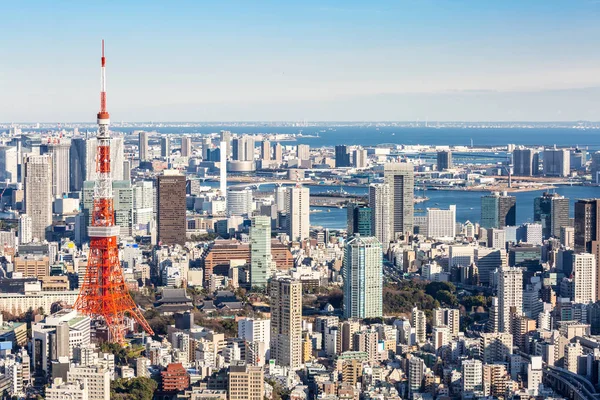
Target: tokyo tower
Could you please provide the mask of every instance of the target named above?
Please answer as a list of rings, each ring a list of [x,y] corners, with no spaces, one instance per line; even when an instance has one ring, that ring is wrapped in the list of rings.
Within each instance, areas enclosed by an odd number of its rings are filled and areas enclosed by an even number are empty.
[[[74,306],[76,310],[91,317],[94,322],[105,324],[109,335],[108,341],[124,344],[127,328],[125,322],[126,315],[136,320],[148,334],[153,334],[153,332],[130,295],[125,282],[119,258],[117,239],[119,235],[119,226],[115,225],[111,174],[109,116],[106,105],[105,69],[106,59],[104,53],[104,40],[102,43],[100,111],[97,115],[98,130],[97,139],[96,167],[97,177],[94,190],[91,226],[88,229],[90,240],[90,248],[86,272],[80,292]]]

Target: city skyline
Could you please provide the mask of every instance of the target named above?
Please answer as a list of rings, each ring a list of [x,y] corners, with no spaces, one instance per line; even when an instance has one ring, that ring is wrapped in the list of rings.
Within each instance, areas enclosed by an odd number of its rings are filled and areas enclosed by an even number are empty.
[[[88,4],[48,6],[34,1],[29,7],[5,6],[6,29],[20,32],[18,40],[0,39],[11,62],[2,64],[0,74],[11,77],[0,84],[4,92],[12,94],[0,102],[1,120],[19,122],[92,121],[98,77],[91,73],[97,42],[104,37],[113,64],[108,87],[115,121],[372,120],[452,120],[529,121],[600,120],[595,100],[600,94],[599,61],[593,39],[600,30],[595,22],[600,12],[599,2],[583,0],[566,3],[559,1],[507,2],[488,4],[471,1],[449,2],[429,1],[317,3],[281,4],[266,2],[250,5],[239,2],[229,4],[183,3],[179,8],[165,7],[159,3],[131,3],[99,9]]]

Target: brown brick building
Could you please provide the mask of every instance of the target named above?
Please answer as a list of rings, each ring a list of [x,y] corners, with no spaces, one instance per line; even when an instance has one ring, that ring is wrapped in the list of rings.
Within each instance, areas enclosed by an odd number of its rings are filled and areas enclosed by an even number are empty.
[[[166,370],[161,372],[161,376],[162,380],[161,389],[164,392],[169,392],[184,391],[189,387],[190,383],[190,378],[187,372],[181,363],[172,363],[167,366]]]

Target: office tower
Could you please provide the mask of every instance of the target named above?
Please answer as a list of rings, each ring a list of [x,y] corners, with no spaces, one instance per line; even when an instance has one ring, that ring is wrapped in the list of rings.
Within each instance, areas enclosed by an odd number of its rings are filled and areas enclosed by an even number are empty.
[[[71,141],[69,139],[61,138],[59,139],[47,139],[50,141],[46,144],[42,145],[42,154],[48,154],[52,160],[52,193],[55,198],[69,192],[70,188],[70,175],[69,154],[71,145]]]
[[[33,223],[32,218],[26,214],[21,214],[19,217],[19,224],[18,228],[19,244],[24,244],[32,242],[33,238],[33,231],[32,233]]]
[[[262,400],[264,395],[264,379],[263,368],[259,366],[254,366],[248,365],[244,362],[240,361],[235,361],[230,365],[228,377],[228,400]]]
[[[539,153],[534,150],[526,148],[515,149],[512,153],[513,175],[518,176],[531,176],[539,174]]]
[[[597,199],[580,199],[575,202],[574,209],[574,218],[575,252],[585,252],[590,253],[592,249],[592,242],[600,239],[599,237],[600,225],[600,201]]]
[[[201,143],[201,156],[203,161],[208,161],[208,154],[212,147],[212,142],[210,137],[203,137]]]
[[[71,140],[70,155],[70,191],[81,191],[85,181],[95,181],[98,176],[96,169],[97,138],[75,138]],[[110,152],[111,160],[111,168],[110,175],[112,180],[122,180],[125,175],[124,170],[124,139],[121,137],[113,137],[111,140]]]
[[[441,151],[437,152],[437,171],[441,171],[454,168],[453,167],[452,156],[452,152],[448,150],[449,151]]]
[[[413,230],[414,200],[414,174],[413,165],[409,163],[392,163],[384,165],[384,182],[390,187],[390,197],[387,201],[391,202],[392,211],[391,216],[393,240],[399,235],[412,234]]]
[[[278,142],[277,142],[274,147],[274,159],[277,163],[281,163],[283,159],[283,149],[282,145]]]
[[[47,155],[39,156],[26,156],[24,160],[24,189],[25,211],[31,218],[32,222],[31,231],[32,238],[42,241],[46,239],[46,231],[52,224],[52,161],[51,157]]]
[[[152,181],[138,181],[132,186],[133,194],[133,225],[147,225],[154,217],[156,196],[156,192]]]
[[[170,141],[169,137],[165,136],[162,136],[160,140],[161,156],[161,157],[166,158],[170,157],[171,152],[170,147]]]
[[[271,160],[271,145],[269,141],[267,140],[263,140],[261,144],[261,157],[262,161],[267,162]]]
[[[459,335],[460,311],[457,309],[443,308],[434,309],[433,318],[433,326],[446,326],[449,328],[451,337],[455,337]]]
[[[517,242],[523,242],[529,244],[541,246],[543,242],[542,227],[541,223],[527,223],[520,226],[517,230]]]
[[[570,172],[570,155],[569,150],[565,149],[557,149],[555,145],[555,147],[551,149],[545,149],[543,152],[543,172],[545,176],[549,176],[564,177],[568,176]]]
[[[309,205],[310,197],[309,188],[300,186],[287,188],[286,195],[286,210],[288,221],[288,234],[291,240],[296,241],[301,241],[309,237],[309,229],[310,225],[309,212]]]
[[[310,157],[310,146],[306,144],[298,144],[297,147],[296,157],[300,160],[308,160]]]
[[[231,149],[232,145],[231,144],[232,140],[232,136],[230,131],[221,130],[219,136],[219,142],[225,142],[225,153],[227,159],[231,156]]]
[[[416,307],[414,307],[411,314],[411,325],[415,330],[415,339],[417,344],[422,344],[426,342],[426,317],[424,312]]]
[[[255,142],[254,137],[248,135],[244,135],[233,139],[232,144],[232,151],[233,149],[232,159],[236,161],[254,161],[254,154]]]
[[[77,381],[86,382],[88,389],[88,400],[105,400],[110,399],[110,383],[111,381],[110,370],[103,366],[73,366],[68,370],[67,375],[69,382]]]
[[[302,327],[302,285],[300,281],[289,279],[291,278],[277,278],[270,281],[271,313],[271,359],[275,360],[277,365],[290,367],[293,371],[301,367],[302,353],[301,343]]]
[[[522,315],[523,295],[523,273],[522,269],[518,268],[505,267],[498,270],[498,296],[499,302],[498,306],[499,316],[498,320],[499,324],[498,328],[499,332],[512,332],[511,322],[513,314],[518,315]]]
[[[253,193],[252,189],[248,187],[242,188],[231,187],[227,190],[226,203],[227,215],[230,216],[236,215],[240,216],[247,215],[251,215],[253,210]]]
[[[575,230],[573,226],[562,226],[560,230],[560,243],[567,248],[573,248],[575,244],[575,240],[574,235]]]
[[[409,393],[409,397],[412,398],[414,393],[419,393],[421,390],[423,379],[424,378],[425,364],[424,360],[416,356],[412,356],[409,361],[408,387]]]
[[[123,175],[121,179],[123,180],[130,181],[131,179],[131,161],[129,160],[124,160],[123,163]]]
[[[479,356],[484,364],[489,364],[497,362],[505,362],[508,356],[512,354],[513,338],[512,333],[492,332],[487,333],[482,333],[480,337]]]
[[[131,236],[133,223],[133,189],[130,181],[116,180],[111,182],[113,197],[113,207],[115,224],[120,227],[119,234],[120,237],[126,237]],[[88,237],[88,228],[92,223],[95,186],[95,181],[85,181],[83,185],[82,194],[82,212],[85,218],[84,239]]]
[[[382,245],[382,248],[386,253],[393,236],[392,231],[392,203],[390,199],[391,194],[389,185],[385,184],[373,184],[369,186],[369,206],[371,209],[371,234],[377,238]]]
[[[265,287],[270,276],[271,276],[275,266],[272,259],[271,248],[271,221],[270,217],[262,216],[256,216],[252,218],[252,225],[250,229],[250,282],[252,287]]]
[[[192,142],[190,137],[189,136],[185,136],[181,138],[181,156],[185,157],[189,157],[192,156],[192,151],[193,153],[192,146]]]
[[[335,148],[335,164],[336,168],[345,167],[349,167],[351,166],[350,159],[350,155],[348,152],[348,147],[345,145],[336,145]]]
[[[500,249],[506,249],[506,231],[501,229],[492,228],[487,230],[487,246],[491,248]]]
[[[427,236],[433,238],[454,238],[456,235],[456,205],[450,205],[448,210],[444,210],[435,208],[427,208]]]
[[[486,229],[495,228],[503,228],[506,226],[516,226],[516,197],[507,195],[506,192],[502,194],[495,192],[481,197],[481,227]]]
[[[226,197],[227,193],[227,155],[226,153],[227,143],[221,140],[219,149],[220,155],[219,167],[220,175],[220,192],[221,196]]]
[[[82,381],[64,382],[62,378],[58,377],[53,380],[52,386],[45,388],[45,400],[62,400],[66,399],[73,400],[89,400],[88,389],[88,385],[86,381]]]
[[[569,199],[563,197],[557,194],[544,192],[542,196],[534,199],[534,222],[541,222],[543,238],[547,239],[551,237],[559,237],[561,226],[569,226]]]
[[[158,241],[163,244],[184,244],[186,239],[186,183],[185,176],[174,170],[165,170],[157,179],[157,225]]]
[[[483,366],[482,362],[480,360],[472,359],[467,359],[462,361],[462,389],[463,393],[472,392],[483,392],[483,380],[482,376]]]
[[[368,165],[368,153],[366,149],[358,148],[353,151],[353,166],[356,168],[361,168],[359,169],[366,168]]]
[[[382,252],[381,243],[374,237],[356,235],[350,238],[345,246],[342,270],[342,274],[344,281],[344,318],[372,318],[381,317],[383,312],[382,305]]]
[[[16,183],[18,179],[18,156],[17,147],[0,146],[0,183]]]
[[[596,260],[594,254],[581,253],[573,255],[573,269],[574,275],[573,279],[574,287],[574,302],[586,304],[596,301],[596,280],[597,282]]]
[[[149,151],[149,147],[148,132],[142,131],[140,131],[138,135],[139,143],[138,141],[139,157],[140,161],[145,161],[149,160],[150,156]]]
[[[361,205],[354,203],[349,203],[347,206],[347,225],[348,235],[351,235],[357,233],[363,236],[372,236],[371,225],[372,215],[371,208]]]
[[[591,157],[591,174],[592,182],[597,184],[600,183],[600,151],[593,153]]]

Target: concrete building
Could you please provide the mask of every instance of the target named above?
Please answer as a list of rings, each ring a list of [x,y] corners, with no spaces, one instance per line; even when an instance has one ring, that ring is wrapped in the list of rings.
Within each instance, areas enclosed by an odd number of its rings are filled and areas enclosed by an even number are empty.
[[[371,234],[377,238],[382,245],[382,249],[386,252],[393,237],[392,230],[392,205],[390,201],[390,187],[386,184],[373,184],[369,186],[369,207],[371,210]]]
[[[50,139],[47,144],[42,145],[42,154],[47,154],[51,157],[52,163],[52,195],[55,197],[59,197],[70,191],[70,161],[69,156],[71,144],[70,139],[62,138],[58,139]]]
[[[170,140],[168,136],[161,136],[160,141],[161,157],[169,159],[171,152],[170,144]]]
[[[480,340],[479,354],[481,361],[485,364],[491,364],[497,362],[505,362],[510,354],[512,354],[513,338],[512,333],[481,333]]]
[[[558,149],[555,147],[550,149],[545,149],[542,154],[543,154],[543,172],[545,176],[565,177],[569,175],[570,171],[570,155],[569,150],[565,149]]]
[[[413,165],[409,163],[390,163],[384,165],[384,182],[389,186],[390,192],[390,196],[388,201],[390,201],[392,210],[391,214],[392,232],[393,236],[408,234],[412,234],[414,221],[413,219],[414,213],[414,172]]]
[[[496,192],[489,195],[481,196],[481,221],[480,226],[485,229],[496,228],[503,228],[506,226],[516,226],[516,197],[507,195],[506,193],[501,194]]]
[[[260,356],[263,362],[267,360],[270,352],[271,332],[271,319],[242,318],[238,322],[238,337],[246,341],[247,342],[260,343],[264,344],[263,348],[264,350]]]
[[[523,303],[523,269],[506,267],[498,270],[498,289],[499,309],[498,328],[499,332],[512,332],[511,326],[512,314],[521,315]]]
[[[517,148],[512,153],[513,175],[518,176],[532,176],[539,175],[539,154],[536,150],[525,148]]]
[[[253,193],[252,189],[248,187],[244,188],[233,188],[231,187],[227,189],[226,204],[227,202],[227,216],[242,216],[246,215],[248,216],[252,215],[253,208]]]
[[[437,152],[437,171],[441,171],[454,168],[453,167],[452,156],[452,152],[448,150],[444,151],[441,151]]]
[[[306,144],[298,144],[296,148],[296,157],[300,160],[309,160],[310,156],[310,146]]]
[[[542,226],[543,239],[547,239],[551,237],[559,237],[561,227],[569,225],[569,199],[554,193],[543,193],[543,195],[534,199],[534,222],[539,222]]]
[[[345,145],[336,145],[335,148],[335,164],[336,168],[346,167],[350,167],[351,166],[349,150],[347,146]]]
[[[18,231],[19,239],[19,244],[31,243],[33,240],[33,223],[32,219],[29,215],[25,214],[21,214],[19,217],[19,227]]]
[[[266,287],[268,280],[276,269],[276,265],[273,261],[271,251],[271,218],[266,216],[256,216],[252,218],[252,225],[250,229],[250,282],[252,287]]]
[[[271,161],[272,157],[272,152],[271,145],[270,141],[266,140],[263,140],[260,147],[261,152],[260,157],[263,162],[267,162]]]
[[[301,241],[309,237],[310,219],[309,211],[310,199],[310,195],[309,188],[300,186],[287,188],[285,195],[288,229],[288,234],[291,240],[296,241]]]
[[[142,131],[141,130],[138,134],[138,143],[139,157],[140,161],[146,161],[150,159],[149,149],[148,132]]]
[[[427,236],[433,238],[454,238],[456,235],[456,205],[450,205],[448,210],[444,210],[435,208],[427,208]]]
[[[573,254],[573,270],[574,296],[573,300],[577,303],[581,303],[586,304],[595,302],[596,298],[597,288],[596,290],[597,279],[596,260],[594,254],[585,253]]]
[[[87,381],[82,381],[64,382],[62,378],[59,377],[54,379],[53,384],[45,390],[45,400],[63,400],[67,399],[72,400],[88,400],[89,397]]]
[[[37,239],[41,241],[46,240],[46,232],[52,224],[52,201],[53,195],[52,160],[50,156],[32,156],[24,157],[24,170],[25,212],[32,218],[32,226],[31,231],[33,239]]]
[[[418,357],[414,356],[409,359],[408,383],[409,397],[412,398],[415,393],[420,393],[423,382],[425,370],[425,364],[424,360]]]
[[[192,156],[193,152],[192,142],[190,137],[189,136],[185,136],[181,138],[181,150],[180,152],[182,157],[188,157]]]
[[[244,362],[234,362],[229,369],[228,390],[229,400],[262,400],[264,397],[264,376],[262,367],[258,366],[252,366],[248,365]]]
[[[17,183],[18,179],[18,166],[19,164],[17,147],[9,146],[0,146],[0,183]]]
[[[415,329],[415,339],[417,344],[422,344],[426,342],[426,317],[424,312],[416,307],[412,309],[410,325]]]
[[[445,326],[449,328],[449,333],[451,337],[457,337],[460,331],[459,329],[460,323],[460,311],[457,309],[443,308],[434,309],[433,316],[433,326]]]
[[[270,282],[271,308],[271,359],[274,359],[277,365],[289,367],[293,370],[300,369],[302,362],[302,285],[300,281],[287,278],[276,278]]]
[[[344,281],[344,297],[343,302],[345,318],[374,318],[383,316],[382,293],[382,250],[381,243],[374,237],[363,237],[358,234],[349,239],[345,246],[342,273]]]
[[[243,135],[240,137],[234,138],[231,145],[233,153],[232,154],[232,160],[237,161],[254,161],[254,156],[255,142],[254,137],[247,135]]]
[[[590,253],[592,249],[592,242],[600,239],[600,200],[596,199],[580,199],[575,202],[574,221],[575,251],[578,252],[585,252]]]
[[[186,237],[186,217],[185,213],[186,207],[186,182],[185,177],[178,172],[173,170],[165,170],[157,179],[157,227],[158,241],[163,244],[184,244]]]
[[[462,360],[461,368],[462,376],[462,389],[463,393],[468,392],[483,392],[483,365],[480,360],[472,359]]]

